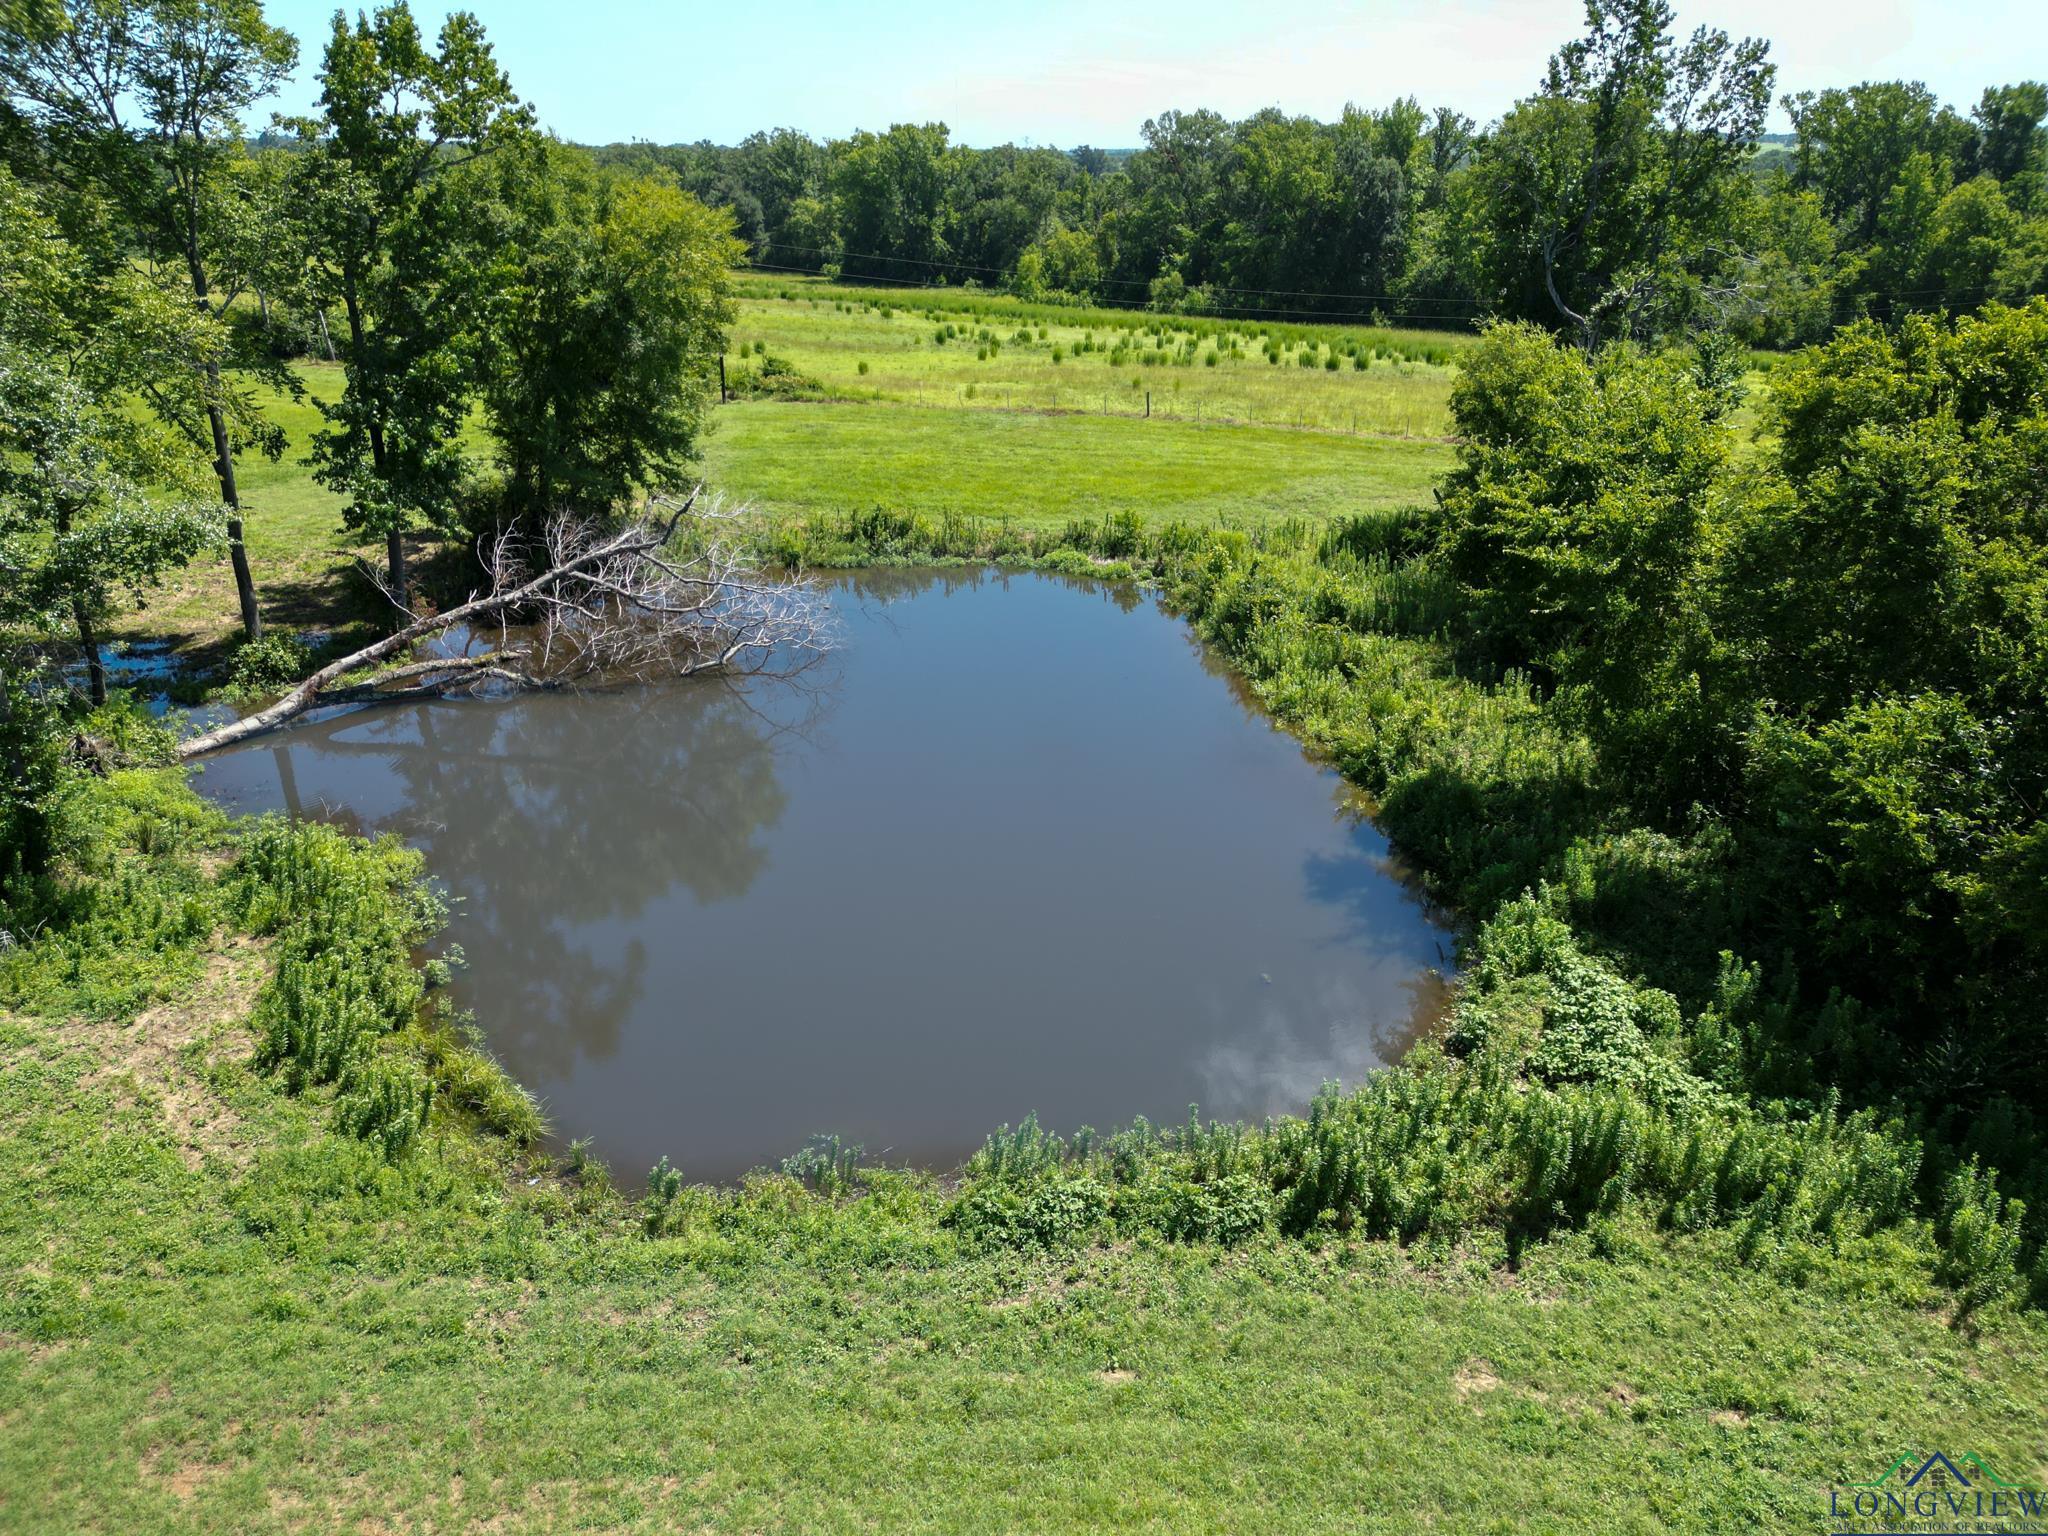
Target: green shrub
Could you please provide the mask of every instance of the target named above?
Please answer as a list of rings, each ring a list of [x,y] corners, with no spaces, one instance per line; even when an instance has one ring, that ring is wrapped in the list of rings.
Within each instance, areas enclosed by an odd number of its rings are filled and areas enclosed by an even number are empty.
[[[284,630],[271,630],[260,641],[241,641],[227,659],[225,673],[225,692],[230,699],[251,699],[279,692],[297,682],[314,668],[313,657],[295,634]]]

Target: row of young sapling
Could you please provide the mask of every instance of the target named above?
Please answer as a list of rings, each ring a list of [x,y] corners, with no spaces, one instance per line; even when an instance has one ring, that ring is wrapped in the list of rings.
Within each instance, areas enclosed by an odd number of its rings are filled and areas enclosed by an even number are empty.
[[[1121,351],[1127,356],[1149,351],[1192,362],[1205,342],[1218,358],[1262,353],[1272,362],[1305,352],[1315,357],[1337,356],[1363,368],[1375,361],[1450,366],[1456,361],[1457,345],[1451,341],[1424,341],[1382,328],[1335,330],[1329,326],[1274,324],[1248,325],[1241,321],[1201,317],[1086,311],[1086,325],[1078,325],[1072,309],[1010,301],[973,302],[954,306],[912,306],[867,299],[822,299],[785,288],[777,296],[815,309],[828,302],[835,313],[869,315],[883,320],[920,319],[932,324],[937,345],[966,335],[985,345],[1007,327],[1014,327],[1013,343],[1032,334],[1042,344],[1049,343],[1052,328],[1084,330],[1083,344],[1060,343],[1069,355]]]

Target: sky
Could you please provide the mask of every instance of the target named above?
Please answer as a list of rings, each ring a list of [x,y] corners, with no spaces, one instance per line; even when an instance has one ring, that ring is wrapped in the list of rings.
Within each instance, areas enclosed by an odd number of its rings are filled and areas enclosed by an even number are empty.
[[[1377,107],[1406,94],[1489,121],[1535,87],[1549,53],[1582,29],[1582,0],[1175,0],[1172,8],[1067,0],[1003,6],[931,0],[737,0],[473,0],[503,66],[547,127],[575,142],[737,140],[758,129],[788,125],[822,138],[903,121],[945,121],[956,143],[1136,146],[1143,121],[1168,108],[1209,107],[1236,119],[1266,106],[1331,119],[1348,103]],[[1780,93],[1888,78],[1919,79],[1959,109],[1974,104],[1985,84],[2048,76],[2048,2],[2016,0],[1677,0],[1679,31],[1703,24],[1771,40]],[[335,0],[267,0],[266,15],[301,38],[300,75],[279,108],[306,112]],[[434,0],[412,0],[423,25],[437,27],[448,6]]]

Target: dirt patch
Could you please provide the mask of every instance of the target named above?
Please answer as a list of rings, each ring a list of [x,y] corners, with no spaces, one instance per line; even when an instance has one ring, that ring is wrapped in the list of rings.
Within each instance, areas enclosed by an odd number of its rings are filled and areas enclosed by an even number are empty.
[[[1122,1385],[1136,1382],[1137,1372],[1120,1367],[1107,1369],[1097,1372],[1097,1379],[1107,1385]]]
[[[203,975],[174,999],[147,1010],[126,1025],[73,1019],[55,1027],[59,1040],[96,1056],[101,1064],[84,1078],[82,1086],[130,1089],[156,1103],[182,1159],[195,1170],[211,1155],[245,1168],[252,1157],[242,1142],[239,1118],[197,1074],[187,1056],[196,1049],[207,1065],[245,1061],[254,1053],[255,1039],[243,1024],[270,972],[264,943],[239,936],[208,957]]]
[[[470,1334],[490,1337],[503,1337],[518,1332],[524,1325],[526,1311],[535,1298],[537,1292],[532,1280],[521,1280],[517,1297],[498,1307],[482,1307],[472,1314],[467,1326]]]
[[[184,1459],[168,1466],[164,1464],[161,1450],[154,1448],[143,1456],[138,1464],[138,1472],[144,1480],[156,1483],[181,1502],[190,1500],[206,1482],[233,1469],[224,1464],[195,1459]]]
[[[1749,1423],[1749,1416],[1745,1411],[1734,1409],[1720,1409],[1709,1414],[1710,1422],[1723,1428],[1743,1428]]]
[[[1453,1388],[1459,1398],[1464,1400],[1497,1390],[1504,1384],[1488,1360],[1473,1356],[1459,1366],[1451,1378]]]
[[[0,1332],[0,1351],[19,1352],[32,1362],[39,1364],[61,1353],[69,1347],[69,1341],[62,1339],[36,1341],[5,1332]]]
[[[584,1322],[616,1327],[660,1322],[676,1314],[676,1302],[670,1298],[662,1298],[643,1307],[629,1309],[611,1305],[587,1306],[579,1314]],[[688,1331],[701,1331],[703,1324],[708,1321],[709,1313],[700,1308],[684,1314],[680,1320]]]
[[[1007,1311],[1046,1302],[1056,1302],[1065,1297],[1076,1283],[1063,1274],[1047,1276],[1029,1284],[1016,1293],[999,1297],[987,1303],[991,1311]]]

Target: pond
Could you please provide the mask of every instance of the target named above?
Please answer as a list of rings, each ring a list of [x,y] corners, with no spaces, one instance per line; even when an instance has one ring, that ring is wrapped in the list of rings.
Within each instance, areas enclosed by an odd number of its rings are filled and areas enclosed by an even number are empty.
[[[837,1133],[887,1162],[954,1167],[993,1129],[1031,1113],[1059,1131],[1206,1115],[1247,1118],[1300,1109],[1323,1079],[1351,1080],[1398,1055],[1438,1009],[1451,948],[1340,781],[1272,726],[1181,623],[1133,589],[1026,573],[864,572],[832,587],[843,643],[800,676],[367,709],[303,725],[208,760],[199,787],[236,811],[281,810],[399,834],[421,849],[454,903],[444,942],[462,947],[453,987],[509,1070],[541,1097],[560,1138],[584,1137],[630,1181],[665,1154],[691,1179],[721,1180],[780,1160],[817,1133]]]

